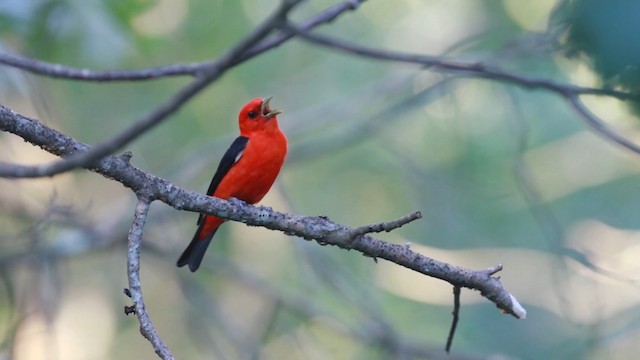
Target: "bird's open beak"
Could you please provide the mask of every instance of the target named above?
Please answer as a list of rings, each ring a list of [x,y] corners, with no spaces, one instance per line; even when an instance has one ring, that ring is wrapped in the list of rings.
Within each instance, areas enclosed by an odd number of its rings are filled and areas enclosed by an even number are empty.
[[[272,98],[273,97],[268,97],[264,99],[263,100],[261,107],[260,112],[266,119],[269,119],[283,112],[276,110],[272,110],[269,108],[269,104]]]

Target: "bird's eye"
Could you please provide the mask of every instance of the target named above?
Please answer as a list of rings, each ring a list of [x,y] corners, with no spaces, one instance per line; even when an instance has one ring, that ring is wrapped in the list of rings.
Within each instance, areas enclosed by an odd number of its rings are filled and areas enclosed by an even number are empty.
[[[257,116],[257,112],[253,111],[252,111],[248,113],[248,117],[252,119],[256,118]]]

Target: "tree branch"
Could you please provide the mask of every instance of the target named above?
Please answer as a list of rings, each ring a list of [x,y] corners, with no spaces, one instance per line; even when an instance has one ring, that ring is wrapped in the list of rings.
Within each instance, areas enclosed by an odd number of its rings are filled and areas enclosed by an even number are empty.
[[[563,95],[568,93],[586,95],[608,96],[623,100],[640,101],[640,95],[612,89],[582,87],[571,84],[561,83],[548,79],[527,77],[479,62],[470,63],[436,56],[406,53],[367,47],[331,37],[315,33],[288,23],[285,29],[306,41],[330,49],[372,59],[416,64],[435,69],[459,72],[473,76],[511,83],[533,89],[543,89]]]
[[[139,69],[125,70],[106,70],[102,71],[83,68],[79,68],[37,60],[13,54],[0,54],[0,64],[23,70],[38,75],[61,79],[102,82],[155,80],[169,77],[190,76],[195,77],[217,67],[218,61],[209,61],[169,65]],[[298,28],[307,31],[321,25],[331,23],[345,12],[357,9],[365,0],[347,0],[330,7],[298,25]],[[257,42],[234,60],[232,67],[274,48],[295,36],[289,32],[279,32],[271,37]]]
[[[260,226],[319,242],[347,249],[353,249],[373,258],[382,258],[429,276],[446,281],[456,286],[474,289],[493,302],[504,312],[511,314],[517,318],[525,318],[526,311],[493,274],[503,268],[498,266],[489,269],[476,271],[441,262],[412,251],[408,245],[393,244],[365,235],[353,236],[355,229],[331,221],[323,217],[310,217],[291,215],[275,211],[267,207],[257,207],[236,202],[227,201],[179,188],[167,180],[152,175],[130,165],[128,156],[107,156],[93,164],[90,169],[116,181],[133,190],[137,195],[150,201],[159,200],[179,210],[186,210],[210,214],[255,226]],[[0,106],[0,129],[16,134],[32,144],[37,145],[56,155],[64,156],[70,151],[87,151],[89,146],[47,127],[39,122]]]
[[[185,64],[178,64],[140,69],[126,70],[107,70],[101,71],[84,68],[77,68],[55,63],[51,63],[13,54],[0,54],[0,64],[30,72],[34,74],[53,78],[73,80],[103,82],[151,80],[169,77],[188,76],[195,76],[213,65],[213,62],[205,62]]]
[[[604,121],[591,112],[584,104],[581,100],[578,94],[573,93],[569,93],[564,96],[568,102],[586,124],[592,128],[596,133],[607,139],[612,141],[633,152],[640,154],[640,147],[631,140],[616,132],[606,125],[605,121]]]
[[[489,66],[481,62],[468,63],[439,57],[390,51],[366,47],[323,35],[312,33],[307,30],[288,24],[286,28],[308,42],[334,50],[378,60],[401,62],[421,65],[433,69],[460,73],[464,75],[494,80],[532,89],[543,89],[558,94],[567,100],[590,128],[603,137],[635,153],[640,155],[640,147],[611,128],[601,119],[591,113],[588,109],[579,99],[580,95],[608,96],[619,100],[640,102],[640,97],[635,94],[612,89],[585,87],[556,82],[549,79],[534,78],[512,73],[496,67]]]
[[[129,232],[128,239],[128,255],[127,259],[128,271],[128,278],[129,286],[127,295],[131,297],[136,315],[140,324],[140,332],[152,345],[157,355],[163,359],[175,359],[156,330],[148,314],[144,303],[139,272],[140,272],[140,250],[144,227],[150,205],[150,201],[139,197],[135,212],[134,220]]]
[[[0,167],[0,177],[37,177],[50,176],[91,164],[98,159],[117,150],[139,136],[160,123],[178,110],[187,102],[210,84],[218,79],[229,69],[236,64],[240,56],[252,46],[265,37],[282,23],[290,10],[302,0],[293,0],[291,1],[283,1],[277,10],[266,20],[242,40],[218,59],[215,64],[202,75],[180,90],[170,99],[145,116],[138,120],[131,126],[112,138],[91,148],[85,152],[75,152],[68,155],[66,159],[47,164],[37,166],[7,167]]]
[[[414,212],[397,219],[391,221],[368,225],[363,226],[353,229],[351,236],[354,238],[358,236],[370,233],[377,232],[389,232],[411,222],[422,218],[422,214],[418,211]]]

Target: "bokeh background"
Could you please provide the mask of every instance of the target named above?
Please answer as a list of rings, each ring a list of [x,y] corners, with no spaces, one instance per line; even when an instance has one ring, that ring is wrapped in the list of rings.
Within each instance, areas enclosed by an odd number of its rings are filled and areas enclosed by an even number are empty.
[[[196,275],[173,265],[194,232],[197,215],[154,202],[145,232],[141,274],[148,309],[159,331],[178,359],[383,359],[391,358],[506,359],[635,359],[640,350],[640,281],[639,157],[595,135],[560,97],[546,92],[405,65],[353,57],[295,40],[233,69],[167,121],[127,146],[134,165],[191,190],[205,191],[219,159],[237,133],[237,111],[253,97],[275,96],[272,105],[285,111],[279,121],[290,139],[290,154],[276,186],[261,203],[289,213],[327,216],[340,223],[356,226],[393,219],[419,209],[425,218],[379,238],[398,243],[411,242],[413,249],[434,258],[474,269],[503,263],[502,281],[528,310],[528,318],[521,321],[500,313],[493,304],[472,291],[463,291],[461,317],[451,356],[442,352],[451,321],[452,287],[395,265],[267,230],[229,222],[220,232]],[[156,355],[140,335],[136,318],[124,316],[126,277],[126,235],[134,212],[135,195],[120,184],[84,170],[49,178],[32,180],[0,180],[0,359],[151,359]],[[485,62],[519,74],[585,86],[616,87],[637,93],[639,54],[638,3],[630,0],[526,1],[510,0],[367,1],[361,8],[320,29],[324,33],[375,47]],[[214,59],[267,16],[278,5],[276,0],[1,0],[0,5],[0,50],[73,66],[97,69],[127,69]],[[0,66],[0,103],[92,145],[121,130],[168,98],[189,80],[184,78],[100,84],[48,79]],[[605,97],[583,97],[589,108],[627,137],[640,140],[633,105]],[[0,160],[28,164],[42,164],[55,158],[11,134],[0,134]],[[307,0],[291,17],[303,20],[336,2]]]

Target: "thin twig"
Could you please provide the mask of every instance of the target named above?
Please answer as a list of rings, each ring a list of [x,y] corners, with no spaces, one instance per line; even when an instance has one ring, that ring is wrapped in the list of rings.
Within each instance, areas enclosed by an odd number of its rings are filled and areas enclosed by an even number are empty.
[[[491,276],[503,270],[503,266],[502,264],[498,264],[496,265],[491,267],[484,270],[488,276]]]
[[[460,302],[461,288],[457,286],[453,286],[454,302],[454,308],[452,312],[453,317],[449,333],[447,339],[447,341],[445,349],[447,353],[449,353],[452,345],[453,340],[456,330],[458,321],[459,321]]]
[[[572,93],[574,94],[567,94],[565,97],[584,122],[588,125],[598,134],[607,139],[612,141],[633,152],[640,154],[640,146],[636,144],[629,139],[614,131],[614,130],[607,126],[605,122],[590,111],[581,100],[578,94]]]
[[[329,24],[348,11],[353,11],[359,8],[360,5],[367,0],[346,0],[342,2],[330,7],[319,13],[315,16],[303,22],[296,27],[302,31],[309,31],[320,25]],[[284,42],[292,38],[295,34],[285,30],[276,34],[269,38],[264,40],[249,50],[240,57],[240,62],[244,61],[260,53],[278,46]]]
[[[148,199],[139,198],[136,208],[134,220],[129,232],[128,241],[128,271],[129,293],[134,305],[136,315],[140,324],[140,331],[143,336],[150,341],[157,355],[163,359],[175,359],[156,330],[146,310],[143,297],[139,272],[140,272],[140,250],[144,228],[150,204]]]
[[[187,76],[195,76],[212,65],[212,62],[205,62],[185,64],[177,64],[139,69],[125,70],[106,70],[102,71],[83,68],[77,68],[54,63],[50,63],[13,54],[0,53],[0,64],[13,67],[39,75],[44,76],[61,79],[102,82],[117,81],[127,81],[150,80],[159,79],[168,77]]]
[[[422,215],[420,211],[416,211],[399,218],[391,221],[368,225],[363,226],[353,229],[352,237],[354,238],[358,236],[370,233],[379,232],[387,232],[391,231],[411,222],[422,218]]]

